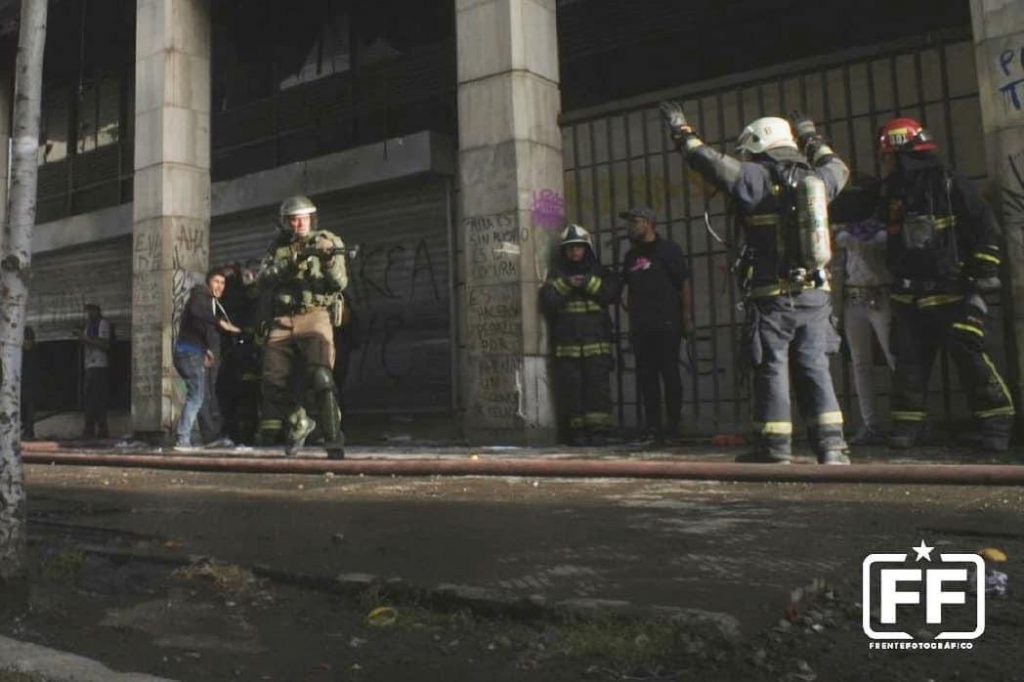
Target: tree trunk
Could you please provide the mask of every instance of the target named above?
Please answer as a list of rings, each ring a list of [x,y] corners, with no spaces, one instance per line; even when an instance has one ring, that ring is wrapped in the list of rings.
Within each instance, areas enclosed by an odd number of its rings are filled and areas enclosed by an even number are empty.
[[[24,567],[26,505],[20,449],[20,399],[22,350],[31,260],[31,237],[36,215],[37,161],[44,48],[46,30],[47,0],[22,0],[15,82],[13,114],[13,146],[9,213],[0,250],[0,582],[21,574]]]

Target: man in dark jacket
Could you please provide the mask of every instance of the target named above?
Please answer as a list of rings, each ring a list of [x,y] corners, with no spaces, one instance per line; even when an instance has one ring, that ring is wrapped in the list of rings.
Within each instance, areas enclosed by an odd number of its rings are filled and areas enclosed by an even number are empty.
[[[568,425],[568,444],[575,446],[604,444],[612,424],[611,407],[612,403],[609,376],[612,366],[612,337],[608,307],[618,298],[619,288],[617,279],[598,263],[589,232],[579,225],[571,224],[562,231],[558,261],[541,290],[542,307],[549,317],[549,327],[555,355],[554,365],[556,389],[559,407]]]
[[[220,352],[220,330],[234,334],[240,333],[240,329],[218,314],[219,310],[218,300],[224,292],[226,278],[218,268],[207,273],[204,285],[194,286],[183,310],[178,334],[173,349],[173,364],[186,383],[186,396],[176,431],[176,450],[191,449],[191,432],[198,416],[202,438],[208,446],[231,446],[230,442],[221,437],[221,423],[216,394],[216,370]]]
[[[992,213],[968,181],[945,164],[935,153],[937,145],[920,123],[910,118],[896,118],[883,125],[878,134],[879,149],[887,174],[881,187],[881,212],[888,229],[887,262],[895,278],[892,295],[894,352],[896,364],[891,401],[893,428],[889,446],[902,449],[912,447],[921,434],[926,417],[928,383],[937,350],[944,347],[952,359],[980,430],[979,444],[988,451],[1007,450],[1014,413],[1011,396],[991,357],[985,351],[985,317],[988,309],[980,293],[998,289],[1001,255],[997,240],[998,227]]]
[[[648,207],[636,207],[620,213],[620,217],[628,221],[628,231],[632,246],[623,259],[622,280],[628,291],[627,308],[629,312],[631,341],[636,362],[638,392],[641,396],[644,412],[644,438],[658,443],[678,437],[682,403],[682,384],[679,369],[679,354],[682,337],[691,338],[693,331],[692,300],[689,271],[683,251],[676,242],[663,238],[656,232],[656,214]],[[667,421],[663,421],[662,384],[664,384],[664,405]]]
[[[830,255],[821,249],[828,246],[826,206],[845,185],[850,171],[824,142],[810,119],[795,117],[799,145],[787,120],[771,116],[755,120],[741,132],[737,144],[740,159],[725,155],[703,143],[689,124],[678,103],[665,102],[661,106],[672,136],[688,165],[734,201],[745,244],[744,258],[740,268],[748,316],[744,351],[754,370],[754,420],[755,450],[740,458],[740,462],[785,463],[791,462],[790,368],[791,364],[798,402],[809,427],[809,440],[820,464],[850,464],[842,431],[843,417],[832,384],[827,354],[837,352],[840,338],[831,321],[831,302],[826,268]],[[801,192],[814,185],[818,200],[803,209],[799,207]],[[819,227],[824,239],[804,241],[805,227]]]

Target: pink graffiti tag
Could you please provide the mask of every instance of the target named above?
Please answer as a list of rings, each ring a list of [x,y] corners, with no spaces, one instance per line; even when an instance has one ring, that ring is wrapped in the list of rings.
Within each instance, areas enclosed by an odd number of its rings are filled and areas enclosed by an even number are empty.
[[[536,226],[551,230],[558,230],[564,224],[564,198],[553,190],[545,189],[533,193],[531,216],[532,223]]]

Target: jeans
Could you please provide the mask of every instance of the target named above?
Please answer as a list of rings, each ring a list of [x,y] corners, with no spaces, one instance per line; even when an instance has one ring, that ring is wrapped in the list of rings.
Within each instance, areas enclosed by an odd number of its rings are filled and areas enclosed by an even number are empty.
[[[896,364],[890,349],[890,323],[891,313],[888,293],[883,291],[871,299],[853,299],[849,297],[845,300],[843,314],[844,327],[852,359],[853,377],[863,424],[867,427],[876,428],[881,427],[875,409],[873,374],[874,370],[873,353],[873,338],[877,338],[891,371]]]
[[[177,349],[173,350],[173,363],[176,369],[186,383],[186,396],[176,431],[178,445],[186,445],[190,443],[190,435],[204,401],[206,390],[207,373],[204,364],[204,353],[183,351]]]

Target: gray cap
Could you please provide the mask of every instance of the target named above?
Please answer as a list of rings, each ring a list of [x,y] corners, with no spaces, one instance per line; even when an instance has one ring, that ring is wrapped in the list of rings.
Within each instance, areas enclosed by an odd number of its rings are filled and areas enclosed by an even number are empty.
[[[644,206],[635,206],[627,210],[619,213],[619,217],[625,219],[643,218],[653,222],[656,220],[656,215],[654,211],[648,207]]]

